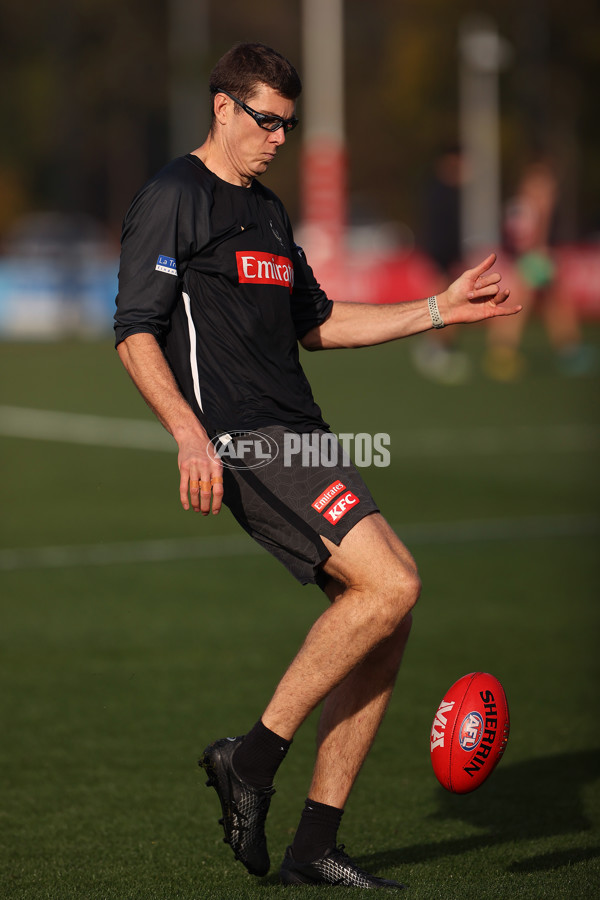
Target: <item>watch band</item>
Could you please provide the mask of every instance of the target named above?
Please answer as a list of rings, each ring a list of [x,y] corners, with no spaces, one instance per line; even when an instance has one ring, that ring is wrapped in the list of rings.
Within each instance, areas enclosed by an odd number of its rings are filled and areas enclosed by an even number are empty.
[[[444,322],[440,314],[437,304],[437,298],[435,295],[428,298],[428,307],[432,322],[434,328],[438,329],[444,327]]]

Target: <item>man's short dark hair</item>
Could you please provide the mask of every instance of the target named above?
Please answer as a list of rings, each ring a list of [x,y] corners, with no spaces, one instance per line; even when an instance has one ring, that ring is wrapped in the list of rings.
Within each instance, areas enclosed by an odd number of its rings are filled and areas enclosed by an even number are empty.
[[[301,81],[295,68],[283,55],[261,43],[238,43],[231,48],[217,63],[211,73],[209,83],[212,110],[214,115],[214,97],[221,90],[227,91],[245,102],[250,101],[259,83],[268,86],[287,99],[296,101],[302,90]]]

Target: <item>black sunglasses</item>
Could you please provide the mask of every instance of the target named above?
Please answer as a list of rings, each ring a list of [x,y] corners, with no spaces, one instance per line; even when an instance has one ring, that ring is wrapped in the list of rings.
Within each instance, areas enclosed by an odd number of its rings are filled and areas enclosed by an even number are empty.
[[[253,109],[231,93],[220,88],[216,93],[224,93],[244,110],[247,114],[251,116],[260,127],[270,132],[274,132],[283,127],[285,133],[292,131],[298,124],[299,120],[294,116],[288,119],[261,113]]]

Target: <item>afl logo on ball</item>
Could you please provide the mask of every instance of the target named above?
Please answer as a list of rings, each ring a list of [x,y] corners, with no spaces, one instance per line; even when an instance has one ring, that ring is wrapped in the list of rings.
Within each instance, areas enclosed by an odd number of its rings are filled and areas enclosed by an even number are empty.
[[[466,751],[471,751],[476,748],[480,741],[483,733],[483,717],[477,712],[473,711],[466,716],[461,725],[459,733],[459,742],[462,749]]]

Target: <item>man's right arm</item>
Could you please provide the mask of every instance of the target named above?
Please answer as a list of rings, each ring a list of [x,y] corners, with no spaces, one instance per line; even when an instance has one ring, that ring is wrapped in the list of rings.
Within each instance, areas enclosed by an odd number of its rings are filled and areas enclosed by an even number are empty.
[[[220,480],[212,485],[212,511],[215,515],[220,509],[223,495],[222,474],[222,464],[214,451],[208,435],[189,405],[180,392],[174,377],[154,336],[148,333],[134,333],[118,344],[117,348],[121,361],[144,399],[162,424],[173,436],[179,448],[178,461],[180,473],[180,497],[183,508],[187,510],[190,505],[205,516],[210,512],[211,491],[209,485],[216,477]]]

